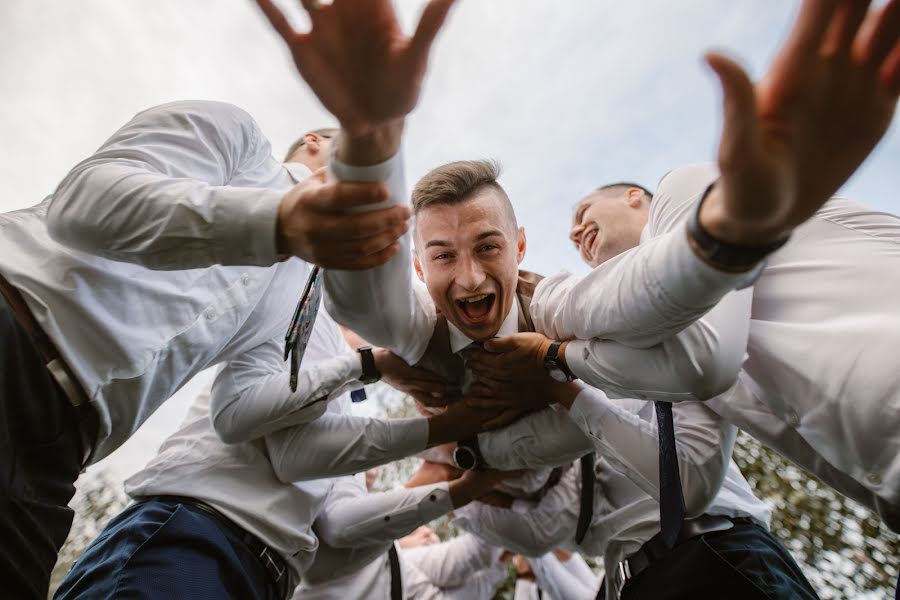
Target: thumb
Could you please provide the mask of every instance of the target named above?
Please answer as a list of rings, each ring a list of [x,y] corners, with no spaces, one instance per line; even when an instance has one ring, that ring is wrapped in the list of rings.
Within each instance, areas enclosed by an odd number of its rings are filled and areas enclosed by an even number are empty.
[[[506,337],[490,339],[484,342],[484,349],[490,352],[499,353],[507,352],[516,349],[517,345],[511,335]]]
[[[718,77],[722,89],[723,99],[723,125],[718,157],[720,168],[723,172],[739,168],[745,157],[759,145],[760,135],[760,128],[753,83],[740,65],[724,55],[709,52],[705,58],[707,64]]]

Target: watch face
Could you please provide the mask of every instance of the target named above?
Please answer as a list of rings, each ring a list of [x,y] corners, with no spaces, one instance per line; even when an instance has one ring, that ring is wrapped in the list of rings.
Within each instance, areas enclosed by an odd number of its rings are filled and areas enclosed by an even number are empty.
[[[458,468],[468,471],[474,469],[477,461],[473,450],[464,446],[457,446],[453,454],[453,459]]]

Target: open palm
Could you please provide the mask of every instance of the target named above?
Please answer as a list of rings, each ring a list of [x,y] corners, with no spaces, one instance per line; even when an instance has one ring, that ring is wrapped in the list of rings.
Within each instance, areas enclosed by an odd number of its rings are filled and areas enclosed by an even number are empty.
[[[725,117],[719,155],[724,206],[731,217],[770,237],[782,236],[811,216],[856,170],[885,134],[895,111],[900,83],[900,2],[893,0],[880,10],[869,10],[869,2],[858,0],[805,0],[789,38],[763,79],[755,86],[740,67],[722,55],[711,54],[706,59],[721,81],[724,93]]]
[[[323,104],[339,121],[343,129],[353,135],[364,136],[382,125],[401,119],[415,107],[418,100],[431,46],[455,0],[431,0],[426,6],[413,36],[406,36],[400,29],[390,0],[335,0],[330,5],[311,0],[301,0],[313,26],[308,33],[298,33],[271,0],[256,1],[289,48],[300,73]]]

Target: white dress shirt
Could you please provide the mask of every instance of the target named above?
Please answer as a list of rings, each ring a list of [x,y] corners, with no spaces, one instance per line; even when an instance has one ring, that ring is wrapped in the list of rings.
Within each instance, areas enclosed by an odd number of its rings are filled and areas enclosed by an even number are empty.
[[[213,406],[252,393],[258,373],[277,373],[281,358],[275,351],[310,268],[297,258],[277,263],[274,237],[278,201],[288,189],[310,174],[302,164],[282,164],[271,156],[271,147],[251,117],[237,107],[217,102],[193,101],[172,103],[142,112],[108,139],[95,154],[75,167],[50,197],[34,207],[0,215],[0,272],[21,292],[33,314],[66,360],[99,414],[99,432],[92,460],[99,460],[117,448],[167,399],[195,374],[212,365],[241,356],[260,346],[270,347],[243,364],[254,373],[237,388],[219,384]],[[278,374],[285,382],[281,393],[287,401],[287,374]]]
[[[603,578],[592,571],[580,554],[572,554],[568,560],[562,562],[553,551],[536,558],[530,558],[529,562],[535,577],[533,582],[521,578],[516,581],[514,600],[595,600]]]
[[[475,536],[462,535],[447,542],[405,550],[397,547],[403,587],[403,597],[418,600],[486,600],[492,598],[497,587],[506,577],[506,566],[498,560],[503,550],[488,545]],[[387,548],[382,544],[378,558],[354,571],[329,580],[313,583],[306,578],[295,591],[294,600],[343,600],[361,598],[376,600],[390,600],[391,578]],[[327,558],[317,556],[316,561],[326,560],[326,565],[346,570],[347,552],[335,552],[329,548]]]
[[[604,556],[605,572],[610,573],[623,558],[633,553],[659,532],[659,503],[603,458],[599,458],[595,464],[596,477],[593,520],[581,544],[576,544],[575,536],[580,504],[580,462],[575,463],[539,502],[515,500],[510,510],[475,502],[456,511],[455,525],[481,537],[491,544],[504,547],[528,557],[538,557],[559,547],[591,556]],[[705,513],[733,517],[749,517],[767,528],[771,514],[767,505],[755,497],[733,461],[728,468],[721,490]],[[606,598],[613,599],[609,586]],[[652,403],[645,403],[652,412]]]
[[[244,443],[226,444],[217,435],[210,420],[210,395],[202,394],[194,403],[181,427],[163,443],[157,456],[144,468],[126,481],[126,492],[134,498],[162,495],[188,496],[205,502],[257,537],[283,557],[290,568],[294,585],[311,565],[321,539],[332,546],[385,544],[452,510],[447,483],[376,494],[366,494],[364,474],[293,483],[280,481],[269,460],[269,448],[277,448],[277,442],[261,438]],[[320,311],[304,356],[296,396],[307,399],[339,393],[335,400],[320,403],[329,414],[339,415],[349,411],[351,403],[348,392],[340,393],[358,375],[358,367],[343,381],[336,381],[324,368],[349,351],[337,326],[325,311]],[[281,414],[272,413],[273,422],[281,422]],[[318,519],[319,524],[315,532],[312,524]],[[350,354],[358,363],[358,356]]]
[[[568,412],[559,405],[529,415],[504,429],[479,435],[479,446],[487,464],[498,469],[507,470],[567,464],[590,452],[596,452],[653,498],[659,498],[659,449],[657,420],[652,402],[632,399],[611,400],[601,391],[587,387],[579,393]],[[736,475],[743,482],[731,458],[737,430],[704,403],[693,401],[673,405],[673,417],[676,435],[676,451],[687,513],[690,517],[702,514],[719,491],[723,480]]]
[[[796,229],[790,241],[767,260],[752,287],[752,301],[740,318],[720,327],[716,344],[727,352],[747,351],[736,385],[708,404],[721,415],[843,493],[878,511],[889,527],[900,532],[900,372],[894,359],[900,332],[900,218],[841,198],[832,198],[812,219]],[[606,378],[594,368],[601,359],[593,351],[598,339],[639,340],[646,345],[672,335],[715,302],[717,295],[746,281],[711,269],[690,254],[683,224],[703,190],[718,174],[711,166],[694,166],[674,171],[661,180],[640,245],[595,269],[585,278],[563,275],[540,283],[532,307],[533,316],[556,338],[579,337],[573,353],[566,352],[570,368],[584,380],[605,390]],[[634,281],[616,277],[634,271]],[[715,361],[704,361],[705,367],[716,371]],[[656,298],[670,299],[662,310]],[[653,333],[651,339],[640,340],[646,330]],[[744,328],[750,329],[745,347]]]

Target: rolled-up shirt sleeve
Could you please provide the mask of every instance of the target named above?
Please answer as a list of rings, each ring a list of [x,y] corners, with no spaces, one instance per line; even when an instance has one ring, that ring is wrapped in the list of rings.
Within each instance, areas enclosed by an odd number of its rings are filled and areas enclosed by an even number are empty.
[[[59,243],[109,259],[140,264],[149,268],[163,270],[197,268],[218,264],[267,266],[277,262],[275,235],[278,207],[285,191],[250,186],[242,177],[248,173],[273,175],[281,166],[271,155],[271,147],[249,114],[231,105],[218,102],[188,101],[167,104],[140,113],[102,145],[95,154],[80,163],[64,178],[52,196],[47,215],[47,229]]]
[[[410,364],[416,364],[423,354],[432,335],[436,319],[434,306],[424,287],[414,279],[412,261],[412,234],[408,232],[399,239],[399,252],[384,265],[367,270],[353,271],[326,270],[324,276],[325,301],[328,311],[335,319],[375,345],[389,349]],[[398,154],[383,163],[365,167],[348,166],[332,158],[329,167],[330,176],[339,180],[359,182],[384,181],[391,197],[382,204],[372,205],[372,209],[398,204],[409,204],[403,170],[402,154]]]

